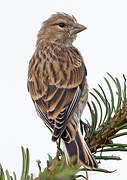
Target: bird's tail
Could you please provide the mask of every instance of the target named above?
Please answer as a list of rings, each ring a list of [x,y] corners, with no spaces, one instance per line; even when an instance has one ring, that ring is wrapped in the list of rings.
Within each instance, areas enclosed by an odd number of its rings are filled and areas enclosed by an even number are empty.
[[[75,157],[75,161],[74,164],[78,164],[85,167],[86,168],[97,168],[98,166],[98,165],[95,159],[89,149],[86,143],[82,139],[78,131],[77,131],[75,139],[69,143],[68,143],[64,141],[63,141],[65,146],[66,156],[68,163],[73,156]]]

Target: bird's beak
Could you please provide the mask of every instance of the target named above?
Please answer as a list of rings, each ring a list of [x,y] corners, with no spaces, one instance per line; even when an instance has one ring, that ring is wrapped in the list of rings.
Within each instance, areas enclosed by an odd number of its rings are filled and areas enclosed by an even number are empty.
[[[74,34],[76,34],[88,28],[80,24],[76,23],[73,27],[73,29],[71,31],[72,36]]]

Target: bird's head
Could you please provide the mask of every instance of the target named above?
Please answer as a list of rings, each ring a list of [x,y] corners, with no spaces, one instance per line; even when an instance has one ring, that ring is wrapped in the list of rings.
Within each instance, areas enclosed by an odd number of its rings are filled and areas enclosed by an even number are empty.
[[[86,27],[80,24],[78,24],[74,16],[71,16],[67,14],[63,13],[56,13],[58,14],[53,14],[50,18],[43,22],[42,26],[38,34],[38,37],[37,44],[42,40],[46,40],[52,42],[60,44],[64,44],[64,45],[68,46],[72,45],[72,43],[76,37],[77,33],[78,33],[86,29]]]

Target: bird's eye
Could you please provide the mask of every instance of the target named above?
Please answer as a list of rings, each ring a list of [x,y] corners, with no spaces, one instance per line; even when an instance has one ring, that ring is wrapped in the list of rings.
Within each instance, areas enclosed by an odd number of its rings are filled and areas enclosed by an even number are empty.
[[[59,27],[63,28],[64,26],[65,28],[65,23],[59,23],[59,25],[58,23]]]

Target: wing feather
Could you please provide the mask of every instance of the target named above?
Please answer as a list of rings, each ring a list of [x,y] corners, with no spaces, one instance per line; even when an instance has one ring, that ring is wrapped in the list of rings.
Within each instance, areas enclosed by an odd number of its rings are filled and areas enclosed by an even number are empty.
[[[80,98],[82,91],[81,85],[85,82],[86,70],[83,61],[82,57],[76,48],[72,47],[58,46],[60,45],[52,44],[52,45],[44,43],[40,50],[38,47],[29,64],[28,79],[28,88],[32,98],[35,103],[37,111],[48,125],[55,130],[53,134],[55,140],[60,137],[65,129],[71,115],[75,109]],[[55,123],[51,126],[51,118]]]

